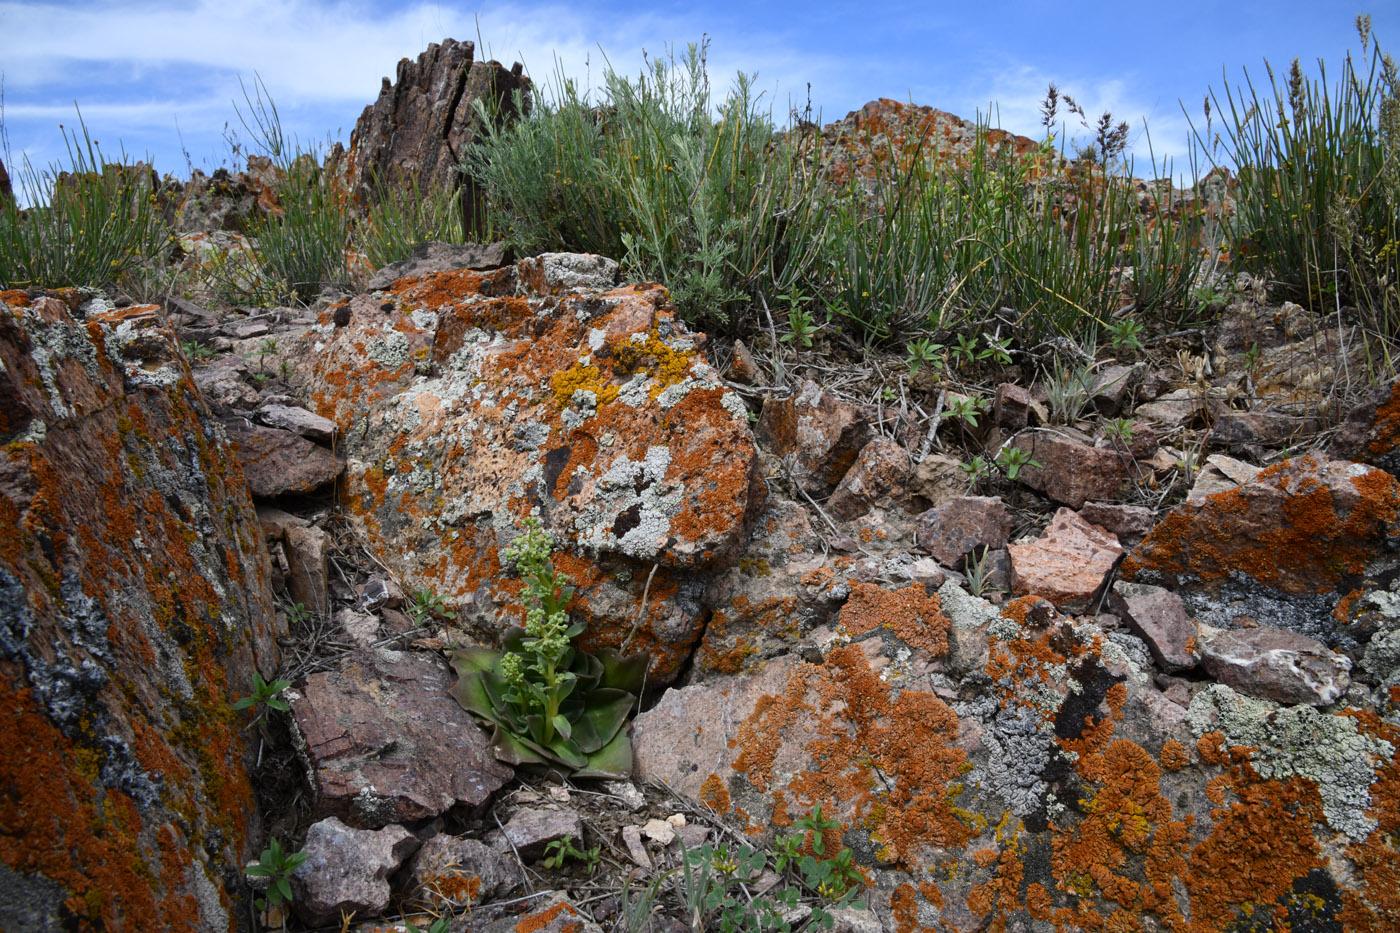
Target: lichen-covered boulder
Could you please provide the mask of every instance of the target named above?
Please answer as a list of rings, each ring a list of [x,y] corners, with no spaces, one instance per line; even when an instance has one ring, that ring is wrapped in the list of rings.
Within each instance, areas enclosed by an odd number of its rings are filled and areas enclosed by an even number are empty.
[[[455,271],[399,280],[386,294],[362,295],[326,311],[314,335],[313,400],[318,413],[338,423],[348,464],[342,497],[382,559],[413,587],[430,586],[469,621],[497,627],[517,615],[519,582],[503,572],[498,551],[514,538],[521,518],[536,512],[562,548],[555,556],[556,569],[571,576],[578,591],[570,611],[587,625],[584,647],[624,642],[652,653],[652,677],[673,677],[700,633],[702,574],[737,560],[756,495],[756,454],[742,401],[724,387],[699,351],[702,341],[674,319],[666,289],[655,285],[612,286],[617,264],[594,256],[548,255],[490,272]]]
[[[1352,625],[1354,613],[1361,608],[1361,595],[1392,575],[1397,563],[1394,550],[1400,530],[1400,484],[1382,469],[1345,461],[1325,461],[1306,455],[1266,469],[1238,487],[1183,503],[1168,513],[1123,562],[1122,578],[1176,589],[1197,621],[1221,628],[1258,624],[1290,629],[1350,655],[1363,648],[1370,633]]]
[[[230,703],[251,692],[255,666],[270,677],[276,666],[270,566],[243,476],[219,426],[201,402],[174,335],[151,305],[114,310],[92,301],[80,316],[59,300],[10,292],[0,306],[0,686],[5,713],[0,719],[0,787],[0,927],[7,929],[233,930],[241,925],[237,878],[249,852],[253,798],[245,766],[248,737]]]

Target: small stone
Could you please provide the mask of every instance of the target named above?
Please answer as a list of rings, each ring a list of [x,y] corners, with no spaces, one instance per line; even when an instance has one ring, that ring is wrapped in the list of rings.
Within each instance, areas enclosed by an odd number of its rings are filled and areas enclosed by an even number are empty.
[[[1130,547],[1138,543],[1150,533],[1156,522],[1156,513],[1150,508],[1123,504],[1094,502],[1086,502],[1078,514],[1088,522],[1109,531],[1115,535],[1123,546]]]
[[[308,857],[290,876],[294,892],[293,907],[297,915],[310,926],[327,925],[338,921],[342,913],[353,913],[360,917],[380,916],[389,905],[390,889],[388,878],[419,846],[419,840],[404,827],[395,825],[376,830],[363,830],[350,827],[333,817],[311,825],[302,851]]]
[[[555,809],[531,808],[518,810],[504,826],[504,837],[520,855],[523,860],[529,861],[543,856],[549,843],[571,836],[577,846],[583,839],[583,828],[581,818],[576,811],[569,809]]]
[[[1235,489],[1242,485],[1253,482],[1261,468],[1227,456],[1216,454],[1206,458],[1204,468],[1200,470],[1194,483],[1186,498],[1186,502],[1200,502],[1210,495]]]
[[[250,492],[256,498],[269,498],[289,493],[308,493],[334,482],[344,469],[344,463],[329,450],[289,431],[249,423],[245,418],[223,420],[225,431],[234,447]]]
[[[1189,617],[1180,596],[1160,587],[1120,581],[1114,584],[1110,596],[1110,605],[1136,635],[1144,640],[1159,666],[1165,671],[1173,672],[1188,669],[1196,665],[1198,658],[1191,645],[1197,634],[1196,626]]]
[[[398,609],[403,605],[404,595],[398,584],[391,579],[381,576],[374,576],[355,588],[360,601],[360,607],[362,611],[370,612],[381,608]]]
[[[327,561],[329,546],[329,537],[323,529],[305,522],[287,524],[284,540],[289,568],[288,589],[291,599],[317,615],[324,614],[328,605],[327,582],[328,578]]]
[[[1105,367],[1097,372],[1091,400],[1099,414],[1109,418],[1126,409],[1133,393],[1141,382],[1145,367],[1141,364],[1131,366],[1125,365],[1113,365]]]
[[[733,346],[733,356],[726,376],[730,381],[743,385],[754,385],[759,383],[761,377],[760,372],[750,350],[743,341],[736,339]]]
[[[645,796],[635,785],[627,781],[602,781],[601,786],[604,791],[621,800],[630,810],[635,811],[646,806]]]
[[[523,884],[524,880],[518,864],[512,855],[502,853],[477,840],[440,833],[426,841],[410,863],[410,876],[416,889],[437,902],[434,906],[461,908],[483,903],[508,893]]]
[[[641,828],[635,825],[622,826],[621,833],[621,838],[629,856],[638,866],[645,870],[650,870],[652,866],[651,860],[641,839]]]
[[[1288,630],[1269,626],[1240,630],[1221,630],[1203,626],[1200,640],[1201,664],[1216,680],[1246,695],[1287,704],[1329,705],[1344,697],[1350,685],[1351,660],[1331,651],[1318,641]]]
[[[361,613],[349,608],[345,608],[338,611],[334,617],[334,621],[346,634],[353,643],[360,647],[367,648],[377,640],[379,625],[379,620],[376,616],[366,613]]]
[[[239,340],[245,340],[263,336],[269,333],[270,329],[269,324],[265,321],[253,321],[249,322],[226,325],[221,330],[229,337]]]
[[[857,406],[824,391],[813,382],[807,381],[796,395],[786,399],[767,399],[754,433],[757,439],[777,456],[789,460],[794,480],[811,495],[823,495],[832,490],[841,480],[871,436],[871,429],[864,412]]]
[[[1071,612],[1084,611],[1124,551],[1112,534],[1085,521],[1070,509],[1060,508],[1038,540],[1025,544],[1009,545],[1012,568],[1012,591],[1017,595],[1038,595],[1050,601],[1056,608]]]
[[[1001,383],[996,389],[993,402],[993,424],[1004,432],[1011,434],[1028,426],[1033,403],[1029,392],[1023,387],[1010,383]]]
[[[664,846],[669,845],[674,839],[676,835],[676,826],[665,820],[653,819],[648,821],[641,829],[641,834],[651,840]]]

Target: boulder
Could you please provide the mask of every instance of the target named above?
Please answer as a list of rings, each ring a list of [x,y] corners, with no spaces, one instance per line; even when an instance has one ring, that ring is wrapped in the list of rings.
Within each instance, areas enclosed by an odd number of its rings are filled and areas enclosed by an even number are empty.
[[[344,913],[366,918],[379,916],[388,908],[391,893],[388,879],[419,846],[419,840],[404,827],[395,825],[376,830],[355,829],[332,816],[311,825],[302,850],[308,858],[292,873],[293,907],[298,917],[312,927],[338,923]]]
[[[518,863],[510,852],[494,849],[477,840],[445,834],[439,834],[427,840],[413,857],[409,869],[414,888],[433,901],[432,907],[460,909],[484,903],[507,894],[524,883],[524,878]]]
[[[451,188],[461,192],[464,221],[469,231],[479,229],[483,207],[476,186],[457,169],[467,149],[489,128],[479,118],[476,103],[482,102],[499,127],[527,114],[532,100],[531,83],[518,63],[508,70],[497,62],[474,61],[474,43],[447,38],[440,44],[431,42],[416,60],[400,59],[393,83],[385,76],[377,100],[363,111],[352,131],[349,152],[351,190],[362,204],[377,205],[382,190],[396,189],[399,197]]]
[[[336,671],[312,674],[289,695],[295,739],[310,770],[309,781],[315,795],[315,814],[335,816],[356,827],[377,828],[390,823],[435,817],[455,810],[470,813],[488,803],[493,793],[513,777],[513,770],[492,757],[488,737],[456,702],[450,692],[455,679],[440,655],[380,649],[356,655],[356,662]]]
[[[1400,380],[1395,380],[1373,390],[1350,411],[1330,442],[1328,454],[1339,459],[1353,460],[1375,465],[1394,475],[1400,475],[1400,407]]]
[[[202,402],[174,334],[153,305],[94,312],[79,321],[61,300],[9,292],[0,306],[0,613],[0,689],[5,709],[0,766],[0,825],[7,827],[0,850],[0,926],[16,929],[232,929],[240,922],[241,868],[253,853],[254,798],[248,775],[256,748],[231,702],[252,693],[254,672],[273,677],[278,664],[270,566],[248,493],[220,425]]]
[[[1349,688],[1352,663],[1348,658],[1330,651],[1318,641],[1285,629],[1263,626],[1229,631],[1211,628],[1203,629],[1199,642],[1201,664],[1214,679],[1245,695],[1287,704],[1303,703],[1314,706],[1326,706],[1341,700]]]
[[[1033,595],[1045,598],[1058,608],[1070,611],[1085,611],[1124,552],[1114,535],[1086,521],[1070,509],[1061,507],[1038,539],[1029,543],[1016,543],[1009,546],[1012,569],[1012,592],[1017,595]]]
[[[521,616],[513,581],[499,559],[524,517],[536,511],[561,548],[555,564],[575,582],[574,618],[587,626],[587,644],[619,644],[634,632],[630,647],[650,651],[653,683],[674,677],[701,633],[703,578],[695,572],[722,568],[736,561],[745,541],[750,510],[758,505],[757,458],[743,401],[725,387],[700,353],[701,339],[676,322],[666,289],[652,285],[611,287],[617,264],[601,257],[549,254],[486,273],[463,270],[400,280],[386,293],[359,296],[324,311],[305,354],[316,361],[308,386],[317,413],[338,423],[348,464],[341,497],[377,555],[408,589],[431,588],[464,620],[498,631]]]
[[[769,398],[765,403],[755,430],[758,441],[787,463],[794,481],[809,494],[820,496],[828,494],[842,479],[872,435],[866,413],[858,406],[841,400],[808,380],[796,394],[785,399]]]
[[[1318,640],[1332,650],[1359,651],[1369,633],[1351,629],[1351,614],[1361,602],[1348,594],[1378,588],[1398,564],[1393,550],[1400,530],[1400,483],[1378,468],[1350,462],[1321,460],[1310,455],[1271,466],[1237,487],[1185,502],[1170,511],[1124,561],[1122,573],[1125,580],[1164,586],[1180,594],[1189,613],[1201,623],[1227,629],[1258,624],[1286,628]]]
[[[318,443],[326,445],[333,445],[336,428],[335,423],[298,406],[275,404],[264,404],[256,411],[256,417],[262,424],[290,432]]]

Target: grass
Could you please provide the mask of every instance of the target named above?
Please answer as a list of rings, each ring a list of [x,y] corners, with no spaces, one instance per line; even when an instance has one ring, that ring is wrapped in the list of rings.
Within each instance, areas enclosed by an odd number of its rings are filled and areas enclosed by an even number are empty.
[[[1226,225],[1230,251],[1236,266],[1270,279],[1275,295],[1321,311],[1353,305],[1367,325],[1389,338],[1400,336],[1400,98],[1400,71],[1371,34],[1369,17],[1357,17],[1362,56],[1359,62],[1347,55],[1338,80],[1329,84],[1325,64],[1319,59],[1319,80],[1308,80],[1295,58],[1282,85],[1266,60],[1267,86],[1257,86],[1246,71],[1243,83],[1208,96],[1202,146],[1211,158],[1231,162],[1238,168],[1237,208]],[[1213,113],[1222,117],[1217,131]]]
[[[0,286],[7,288],[53,288],[76,285],[115,286],[136,272],[148,257],[157,256],[170,238],[159,207],[154,174],[148,165],[128,161],[124,151],[116,162],[109,162],[91,138],[79,113],[79,130],[64,132],[68,156],[66,165],[54,164],[42,170],[25,159],[17,165],[10,159],[5,160],[14,168],[18,201],[34,206],[21,210],[16,202],[0,202]]]

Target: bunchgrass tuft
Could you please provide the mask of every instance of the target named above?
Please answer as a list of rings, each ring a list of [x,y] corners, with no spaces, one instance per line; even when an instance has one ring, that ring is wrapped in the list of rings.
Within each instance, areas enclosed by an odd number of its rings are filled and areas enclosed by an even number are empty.
[[[156,177],[148,164],[129,162],[123,152],[116,162],[108,163],[97,143],[92,140],[79,113],[79,130],[64,132],[68,156],[66,168],[55,163],[46,169],[35,168],[26,158],[14,167],[19,196],[16,202],[0,201],[0,284],[7,288],[86,286],[98,287],[117,284],[138,271],[146,257],[157,255],[168,242],[169,234],[159,207]]]

